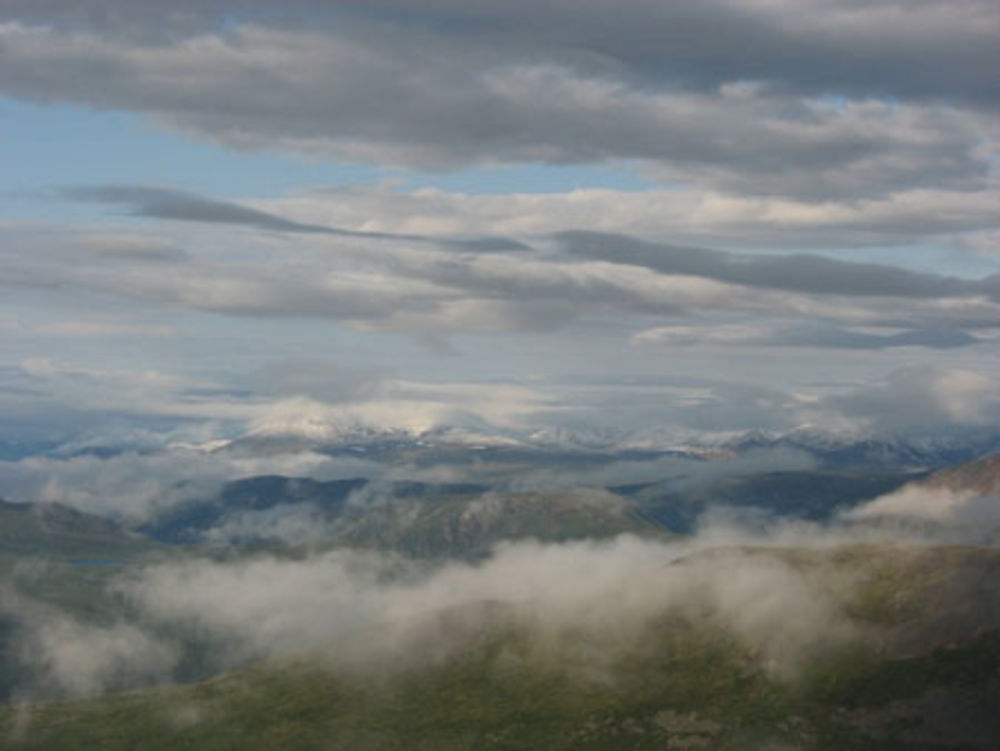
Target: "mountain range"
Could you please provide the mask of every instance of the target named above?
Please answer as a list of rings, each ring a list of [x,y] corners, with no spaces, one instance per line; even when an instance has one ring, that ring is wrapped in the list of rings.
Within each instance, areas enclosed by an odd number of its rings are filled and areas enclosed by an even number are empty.
[[[527,428],[519,429],[483,424],[474,429],[444,426],[423,430],[387,429],[361,423],[321,423],[305,429],[281,425],[256,430],[230,440],[212,442],[209,450],[244,455],[314,451],[336,456],[348,455],[376,459],[464,462],[490,460],[508,461],[549,459],[590,460],[673,456],[691,458],[714,458],[737,455],[759,449],[784,449],[801,451],[830,468],[846,467],[909,470],[931,470],[970,460],[1000,450],[1000,430],[966,430],[960,433],[912,436],[830,431],[807,425],[785,431],[754,430],[722,433],[684,432],[671,427],[633,431],[585,427]]]
[[[919,491],[922,504],[957,497],[994,505],[1000,483],[1000,453],[933,470],[900,460],[917,454],[866,445],[795,470],[705,472],[773,444],[774,436],[756,435],[736,444],[668,453],[495,445],[473,464],[478,482],[438,482],[360,477],[330,480],[264,474],[232,480],[212,490],[193,485],[187,498],[129,525],[60,504],[0,502],[0,695],[0,739],[13,750],[100,748],[297,749],[633,749],[992,751],[1000,740],[995,704],[1000,688],[1000,553],[992,546],[940,544],[933,536],[881,538],[881,526],[841,525],[845,512]],[[812,537],[702,536],[698,521],[713,508],[758,513],[776,521],[811,523]],[[565,477],[567,468],[591,480],[620,464],[670,469],[668,478],[630,484],[519,488],[510,478]],[[458,446],[371,434],[372,453],[438,461]],[[249,652],[236,649],[241,639],[259,635]],[[214,451],[249,451],[247,444]]]

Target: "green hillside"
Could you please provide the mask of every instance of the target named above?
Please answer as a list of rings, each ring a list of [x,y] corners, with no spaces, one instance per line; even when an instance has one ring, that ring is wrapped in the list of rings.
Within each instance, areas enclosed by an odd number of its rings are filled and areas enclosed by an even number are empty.
[[[997,596],[1000,552],[969,548],[912,548],[858,546],[819,551],[798,549],[709,551],[671,565],[765,559],[795,566],[819,590],[836,597],[858,631],[853,639],[817,642],[792,672],[775,671],[762,645],[749,641],[712,611],[664,611],[628,647],[599,639],[585,628],[552,638],[497,604],[457,649],[421,660],[384,661],[361,668],[336,648],[296,660],[266,663],[199,683],[116,694],[94,699],[7,706],[0,714],[0,736],[11,751],[75,749],[268,749],[405,749],[415,751],[514,749],[730,749],[734,751],[799,749],[877,751],[994,751],[1000,738],[994,703],[1000,683],[1000,616],[986,602],[956,610],[953,606],[984,586]]]
[[[607,539],[623,533],[666,538],[674,535],[648,518],[630,501],[604,491],[578,489],[574,490],[506,494],[490,493],[475,497],[434,497],[427,499],[400,499],[341,519],[330,538],[335,544],[396,551],[419,557],[481,557],[499,542],[531,538],[547,542],[558,542],[580,539]]]
[[[64,561],[81,560],[114,562],[130,559],[149,552],[156,547],[143,537],[128,533],[112,521],[56,503],[13,503],[0,500],[0,558],[33,556]]]
[[[771,472],[724,477],[706,483],[664,482],[616,489],[637,502],[650,516],[676,532],[689,534],[696,528],[699,517],[712,506],[749,507],[762,509],[777,516],[815,520],[828,520],[840,510],[892,491],[915,478],[913,473],[898,471],[819,470]]]

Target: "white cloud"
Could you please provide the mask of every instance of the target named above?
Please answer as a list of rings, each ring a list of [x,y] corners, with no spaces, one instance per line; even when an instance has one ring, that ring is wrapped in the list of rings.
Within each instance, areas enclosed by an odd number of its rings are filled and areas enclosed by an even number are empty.
[[[87,512],[118,518],[131,524],[138,524],[186,500],[212,498],[226,481],[270,473],[294,477],[308,476],[323,480],[377,475],[385,470],[362,459],[341,458],[337,459],[308,451],[276,452],[260,456],[250,456],[186,448],[174,448],[154,453],[124,453],[106,458],[90,455],[81,455],[68,458],[30,457],[14,461],[0,461],[0,482],[5,499],[26,502],[56,502],[73,506]]]
[[[544,545],[528,542],[502,546],[482,565],[451,564],[426,572],[410,569],[405,562],[372,554],[339,551],[295,562],[263,558],[232,564],[189,562],[149,567],[124,589],[148,617],[168,623],[193,623],[227,637],[238,658],[319,649],[338,664],[418,664],[462,645],[463,628],[475,632],[484,622],[483,602],[501,606],[501,616],[543,638],[556,652],[585,663],[612,664],[616,655],[640,641],[659,617],[671,613],[696,619],[707,616],[758,646],[775,671],[793,670],[804,655],[852,634],[850,623],[834,600],[802,572],[774,557],[735,552],[699,555],[672,565],[685,550],[623,536],[611,542]],[[449,614],[450,629],[440,619]]]
[[[959,490],[933,485],[909,484],[898,490],[874,499],[843,514],[843,518],[849,521],[868,521],[881,522],[893,520],[900,522],[930,522],[940,526],[939,536],[955,534],[971,543],[994,540],[1000,527],[1000,499],[970,490]]]
[[[842,247],[846,245],[895,245],[927,237],[996,227],[996,191],[973,192],[918,189],[898,192],[884,198],[811,201],[804,198],[757,198],[731,193],[683,188],[624,191],[592,187],[557,193],[466,194],[432,189],[403,190],[390,184],[310,191],[297,196],[252,201],[253,206],[301,221],[362,231],[400,232],[433,235],[489,234],[519,237],[571,230],[586,230],[634,235],[650,240],[752,247]]]
[[[1000,417],[1000,388],[995,378],[983,373],[954,368],[934,368],[921,367],[901,370],[891,374],[880,384],[859,388],[855,392],[830,397],[828,406],[847,415],[861,419],[883,431],[910,434],[932,435],[936,432],[945,433],[960,427],[993,426]]]
[[[25,574],[15,570],[15,575],[0,593],[0,612],[17,625],[8,637],[10,641],[5,645],[14,661],[26,670],[17,689],[23,693],[94,695],[111,689],[165,680],[180,655],[172,646],[140,626],[120,619],[110,623],[97,624],[84,622],[58,609],[33,600],[17,592],[10,582]]]

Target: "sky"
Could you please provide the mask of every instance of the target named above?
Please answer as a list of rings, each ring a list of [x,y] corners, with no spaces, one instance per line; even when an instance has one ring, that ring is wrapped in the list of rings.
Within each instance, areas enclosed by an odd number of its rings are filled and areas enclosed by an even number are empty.
[[[0,7],[0,438],[8,455],[39,445],[107,440],[204,442],[256,431],[307,431],[342,423],[420,431],[452,424],[476,430],[584,429],[690,435],[801,428],[922,435],[997,426],[1000,418],[1000,10],[994,0],[707,0],[703,2],[524,0],[285,0],[5,0]]]

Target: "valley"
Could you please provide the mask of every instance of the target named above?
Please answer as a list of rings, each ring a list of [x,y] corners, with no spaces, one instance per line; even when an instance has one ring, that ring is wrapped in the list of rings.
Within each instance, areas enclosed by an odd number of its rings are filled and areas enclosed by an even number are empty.
[[[528,471],[563,478],[566,459],[521,454],[513,461],[491,461],[443,482],[362,478],[326,481],[272,475],[233,480],[212,494],[185,498],[140,523],[125,523],[57,504],[4,504],[0,556],[4,567],[0,732],[10,749],[244,748],[583,749],[991,749],[1000,733],[991,704],[1000,690],[1000,556],[991,546],[965,544],[942,528],[865,516],[866,510],[921,487],[985,501],[995,488],[996,457],[932,471],[840,467],[719,474],[726,460],[645,458],[651,469],[669,467],[675,476],[637,485],[519,490],[513,480]],[[583,477],[604,475],[621,457],[595,461],[592,454],[570,462]]]

